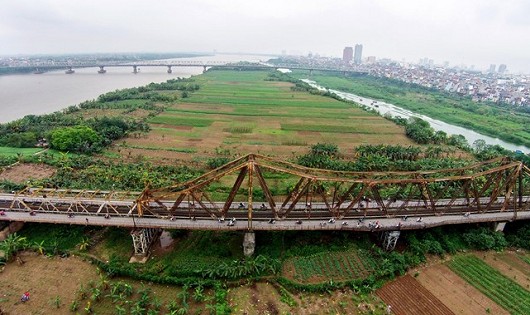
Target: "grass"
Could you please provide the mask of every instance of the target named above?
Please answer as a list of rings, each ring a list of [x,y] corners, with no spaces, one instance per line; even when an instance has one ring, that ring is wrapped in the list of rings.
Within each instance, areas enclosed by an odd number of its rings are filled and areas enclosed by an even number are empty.
[[[16,156],[19,154],[24,155],[22,156],[32,155],[40,151],[42,151],[42,148],[22,148],[4,147],[0,147],[0,155],[7,156]]]
[[[517,283],[503,275],[497,270],[491,267],[483,261],[472,255],[462,255],[460,256],[455,256],[452,261],[448,264],[452,270],[469,283],[491,299],[496,303],[508,311],[512,314],[530,314],[530,292],[526,290]]]
[[[193,117],[187,117],[171,115],[159,115],[149,119],[148,122],[154,124],[165,124],[179,126],[205,127],[209,126],[213,123],[212,119],[199,118]]]
[[[286,159],[306,152],[309,146],[317,143],[330,142],[337,144],[345,152],[351,152],[355,146],[368,143],[378,144],[385,143],[396,143],[407,145],[413,143],[405,136],[403,128],[374,114],[348,103],[302,91],[291,91],[292,83],[267,81],[269,71],[240,71],[217,70],[209,71],[202,75],[194,77],[195,83],[200,84],[200,89],[190,94],[176,103],[167,105],[164,112],[148,119],[152,129],[147,139],[127,139],[128,147],[145,149],[144,155],[162,156],[189,159],[193,158],[174,155],[165,148],[178,144],[179,149],[184,145],[195,153],[206,156],[215,156],[218,149],[228,150],[233,155],[257,152]],[[305,131],[317,131],[323,133],[306,136]],[[153,150],[159,151],[154,155]]]

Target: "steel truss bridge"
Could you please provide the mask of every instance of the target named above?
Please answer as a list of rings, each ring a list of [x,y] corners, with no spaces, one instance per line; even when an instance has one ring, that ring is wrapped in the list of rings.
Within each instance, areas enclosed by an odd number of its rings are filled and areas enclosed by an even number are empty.
[[[502,158],[475,164],[464,168],[410,172],[343,172],[308,168],[256,154],[249,154],[189,181],[162,188],[147,187],[141,192],[72,190],[68,189],[31,188],[9,194],[0,194],[0,220],[87,225],[114,226],[143,229],[241,230],[249,232],[260,230],[338,230],[361,231],[394,231],[429,228],[442,225],[487,222],[503,222],[530,219],[530,170],[520,162]],[[277,181],[289,182],[290,189],[279,192]]]

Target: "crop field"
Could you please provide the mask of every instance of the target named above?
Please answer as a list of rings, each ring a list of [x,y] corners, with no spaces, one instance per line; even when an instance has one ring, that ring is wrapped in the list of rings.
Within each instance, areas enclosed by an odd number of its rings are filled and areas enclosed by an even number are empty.
[[[530,314],[530,291],[526,290],[514,281],[500,273],[498,270],[492,267],[480,259],[473,255],[455,256],[448,265],[453,271],[492,300],[512,314]]]
[[[289,276],[301,283],[317,283],[330,280],[339,281],[359,279],[365,278],[376,268],[375,263],[366,251],[361,249],[350,249],[352,250],[337,252],[328,252],[320,253],[305,257],[298,257],[287,260],[285,270],[291,271]]]
[[[392,310],[392,314],[402,315],[415,314],[448,315],[455,314],[446,306],[433,294],[418,283],[414,278],[409,275],[406,275],[386,285],[377,291],[376,293],[386,304],[391,306]]]
[[[144,137],[131,137],[115,150],[125,157],[143,156],[161,158],[187,160],[217,156],[219,151],[233,155],[253,152],[287,158],[306,153],[310,145],[318,143],[336,143],[344,154],[353,154],[353,148],[362,144],[393,144],[412,145],[411,141],[406,137],[402,128],[383,118],[350,104],[303,91],[293,91],[291,83],[272,81],[266,81],[269,71],[210,71],[194,78],[200,89],[166,107],[164,112],[147,120],[153,129]]]

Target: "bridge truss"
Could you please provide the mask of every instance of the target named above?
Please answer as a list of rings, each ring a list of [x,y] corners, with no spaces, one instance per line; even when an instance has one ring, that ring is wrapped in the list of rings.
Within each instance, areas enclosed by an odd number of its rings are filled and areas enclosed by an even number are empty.
[[[475,164],[464,168],[413,172],[342,172],[308,168],[256,154],[249,154],[192,180],[163,188],[148,187],[141,192],[91,191],[39,188],[28,188],[12,194],[0,194],[0,209],[10,215],[4,217],[0,216],[0,220],[17,220],[61,223],[110,225],[152,228],[241,229],[247,230],[266,229],[302,229],[302,221],[308,229],[355,229],[352,225],[358,221],[395,219],[393,224],[413,218],[419,222],[433,218],[433,226],[444,224],[442,218],[453,217],[451,224],[469,222],[472,217],[478,222],[515,220],[527,217],[530,212],[530,170],[520,162],[502,158]],[[371,230],[374,226],[367,226],[364,221],[359,230]],[[382,226],[386,230],[397,229],[393,226]],[[417,224],[402,228],[419,228]]]
[[[259,155],[251,154],[240,158],[190,181],[161,189],[145,189],[138,199],[138,215],[167,215],[176,217],[186,215],[191,218],[210,217],[214,219],[238,218],[247,217],[250,230],[252,221],[256,219],[291,220],[313,219],[326,217],[335,220],[356,217],[376,217],[437,216],[459,213],[468,215],[479,213],[512,211],[516,217],[517,211],[528,211],[530,194],[528,183],[530,170],[521,163],[502,158],[472,165],[464,168],[413,172],[341,172],[309,168]],[[293,184],[289,191],[279,192],[270,185],[271,178],[280,178]],[[232,181],[231,189],[224,193],[214,187]],[[212,200],[225,200],[221,204]]]

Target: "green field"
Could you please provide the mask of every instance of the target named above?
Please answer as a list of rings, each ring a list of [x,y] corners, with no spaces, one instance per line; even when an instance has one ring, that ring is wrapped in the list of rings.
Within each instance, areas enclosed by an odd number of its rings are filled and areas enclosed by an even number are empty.
[[[461,256],[455,256],[452,261],[448,264],[453,271],[496,303],[507,310],[512,314],[530,314],[530,291],[528,291],[512,280],[503,275],[497,270],[493,268],[478,258],[472,255],[463,255]]]
[[[4,147],[0,147],[0,155],[5,156],[15,156],[19,154],[24,155],[31,155],[36,153],[43,150],[41,149],[43,148],[22,148]]]
[[[502,105],[475,102],[470,99],[451,95],[408,84],[386,79],[377,78],[369,76],[340,77],[336,75],[314,72],[311,78],[319,84],[328,88],[356,94],[362,96],[382,100],[412,111],[418,113],[453,124],[474,130],[478,132],[510,142],[530,147],[530,114],[524,113]],[[307,71],[295,71],[292,76],[298,78],[309,78]]]
[[[293,269],[290,275],[298,282],[303,283],[316,283],[329,280],[340,281],[361,279],[365,278],[375,270],[375,262],[364,249],[353,248],[346,251],[332,252],[324,252],[305,257],[295,257],[287,260],[285,264]]]
[[[309,146],[318,143],[333,143],[338,145],[345,154],[352,154],[355,147],[362,144],[381,144],[388,143],[409,145],[413,142],[406,137],[403,128],[381,117],[348,103],[303,91],[294,91],[292,83],[265,80],[269,77],[270,71],[242,71],[214,70],[193,78],[200,89],[191,93],[186,97],[166,106],[164,112],[148,119],[152,129],[147,137],[127,140],[123,148],[135,154],[164,156],[168,158],[191,159],[191,152],[195,156],[214,156],[221,152],[236,154],[246,154],[252,152],[272,155],[282,158],[288,158],[307,152]],[[161,148],[161,152],[153,152],[153,148]],[[178,148],[178,150],[167,150],[167,148]],[[145,152],[140,148],[150,148]]]

